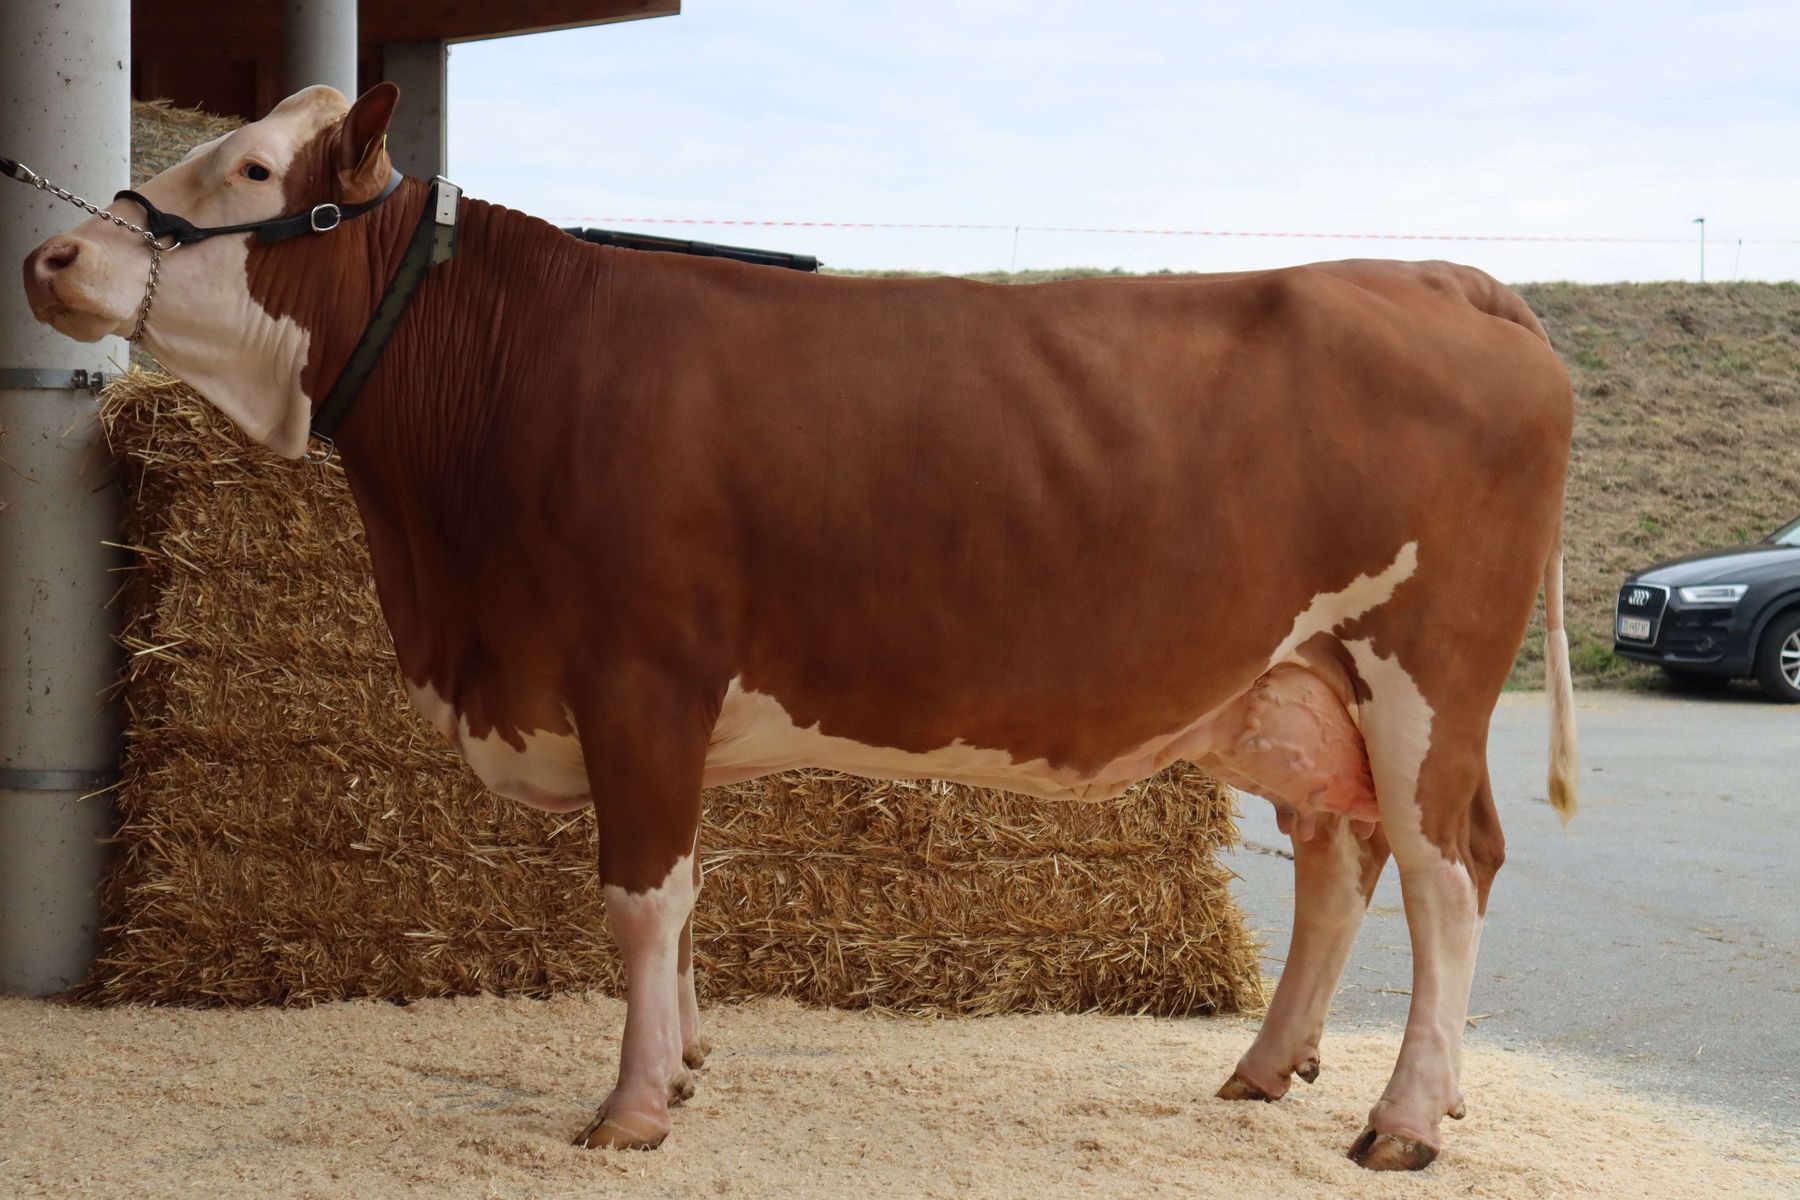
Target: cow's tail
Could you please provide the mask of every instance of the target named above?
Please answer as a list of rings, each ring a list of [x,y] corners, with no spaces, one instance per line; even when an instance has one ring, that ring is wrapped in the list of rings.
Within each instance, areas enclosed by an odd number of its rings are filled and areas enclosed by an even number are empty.
[[[1563,618],[1563,555],[1562,521],[1559,517],[1555,536],[1544,569],[1545,652],[1546,666],[1545,688],[1549,704],[1551,731],[1548,788],[1549,801],[1566,827],[1578,808],[1577,787],[1578,755],[1569,646]]]

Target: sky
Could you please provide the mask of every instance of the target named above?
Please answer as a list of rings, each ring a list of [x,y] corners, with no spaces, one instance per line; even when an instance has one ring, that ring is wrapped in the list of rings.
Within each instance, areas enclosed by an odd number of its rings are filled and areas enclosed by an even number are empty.
[[[1513,282],[1696,279],[1704,216],[1706,279],[1800,279],[1800,17],[1795,0],[1720,0],[1714,3],[1442,0],[1340,4],[1190,0],[909,0],[684,0],[682,15],[452,46],[449,71],[449,172],[469,193],[554,220],[818,254],[830,267],[974,271],[1076,266],[1228,271],[1352,256],[1457,259]],[[1049,231],[1032,227],[1636,239],[1643,242],[1228,237]],[[661,224],[651,219],[971,224],[998,228],[951,230]]]

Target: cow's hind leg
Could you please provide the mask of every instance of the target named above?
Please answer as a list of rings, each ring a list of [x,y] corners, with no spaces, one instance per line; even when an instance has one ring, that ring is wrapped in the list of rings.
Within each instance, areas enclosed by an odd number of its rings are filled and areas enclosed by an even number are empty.
[[[1503,843],[1485,769],[1485,711],[1478,696],[1465,696],[1457,712],[1435,712],[1395,659],[1378,657],[1364,642],[1358,649],[1358,666],[1375,695],[1365,709],[1365,727],[1383,824],[1399,871],[1413,954],[1413,985],[1409,1016],[1395,1070],[1348,1155],[1371,1169],[1420,1169],[1435,1159],[1441,1146],[1439,1127],[1445,1115],[1459,1120],[1465,1113],[1459,1079],[1461,1046],[1487,890],[1503,858]]]
[[[1258,1035],[1218,1094],[1221,1098],[1272,1101],[1286,1094],[1294,1075],[1311,1084],[1320,1071],[1320,1043],[1330,1004],[1389,850],[1378,827],[1369,839],[1355,837],[1350,820],[1333,814],[1291,828],[1295,874],[1293,934],[1276,993]]]
[[[693,958],[693,920],[691,912],[681,933],[678,956],[679,1019],[683,1061],[688,1068],[699,1069],[703,1064],[712,1047],[701,1031]],[[692,871],[696,898],[700,887],[701,871],[696,845]]]
[[[705,713],[659,712],[637,693],[630,702],[596,706],[603,715],[580,726],[597,812],[601,875],[608,922],[625,967],[627,1008],[616,1084],[575,1144],[589,1148],[651,1149],[671,1132],[670,1106],[692,1095],[692,1082],[684,1060],[689,1047],[685,1006],[691,993],[691,916],[698,886],[695,856],[706,723]],[[682,729],[698,733],[698,740],[678,738]]]

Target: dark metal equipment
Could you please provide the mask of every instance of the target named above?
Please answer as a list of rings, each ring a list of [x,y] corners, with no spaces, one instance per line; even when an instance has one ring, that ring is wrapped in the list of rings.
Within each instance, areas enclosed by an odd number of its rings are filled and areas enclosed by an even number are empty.
[[[592,244],[615,246],[634,250],[655,251],[722,258],[743,262],[813,272],[819,271],[820,261],[814,256],[715,244],[702,241],[672,238],[604,229],[569,227],[563,231]]]

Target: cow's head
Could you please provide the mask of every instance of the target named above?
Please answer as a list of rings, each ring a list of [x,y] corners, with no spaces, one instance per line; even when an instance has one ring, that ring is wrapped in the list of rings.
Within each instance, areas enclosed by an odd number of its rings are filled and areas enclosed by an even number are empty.
[[[319,310],[344,283],[343,275],[368,270],[368,241],[350,220],[337,231],[270,245],[258,244],[251,233],[216,236],[165,253],[142,345],[253,438],[290,458],[304,452],[313,403],[319,398]],[[399,92],[384,82],[351,104],[332,87],[310,87],[287,98],[264,118],[198,147],[138,189],[157,208],[202,227],[241,224],[302,212],[326,201],[349,204],[374,198],[391,178],[384,138]],[[95,217],[36,248],[24,262],[24,286],[35,317],[81,342],[132,333],[144,295],[152,256],[142,237]],[[141,223],[146,217],[137,203],[122,198],[109,206],[118,216]],[[368,290],[366,284],[343,299],[352,304]]]

